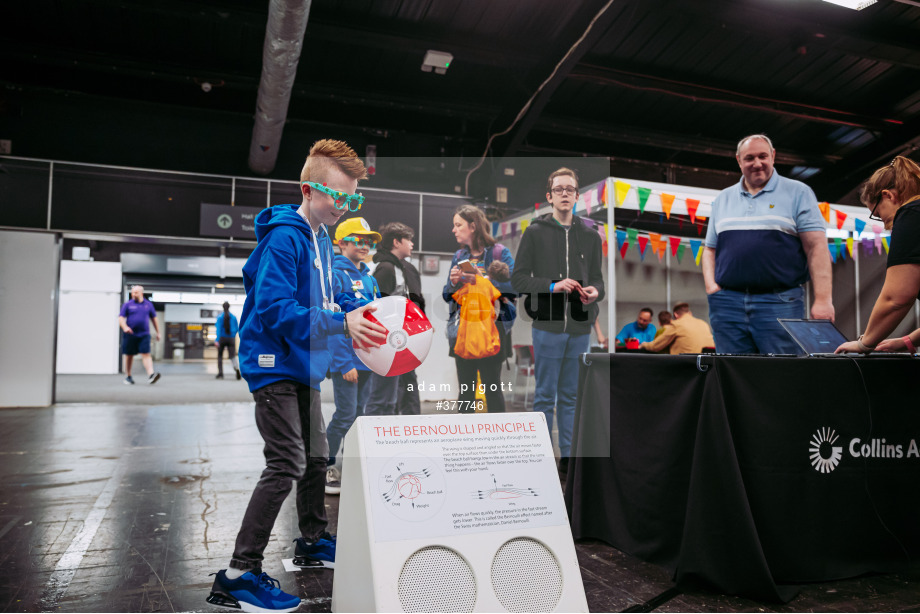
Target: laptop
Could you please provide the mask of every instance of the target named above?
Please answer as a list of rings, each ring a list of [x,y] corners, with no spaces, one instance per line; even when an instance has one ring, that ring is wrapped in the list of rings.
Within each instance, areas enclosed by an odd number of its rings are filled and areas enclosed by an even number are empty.
[[[848,340],[830,320],[824,319],[778,319],[779,322],[802,349],[807,356],[818,356],[822,357],[835,356],[863,356],[863,354],[855,353],[835,354],[835,349]],[[877,353],[869,355],[875,357],[910,357],[910,353]]]

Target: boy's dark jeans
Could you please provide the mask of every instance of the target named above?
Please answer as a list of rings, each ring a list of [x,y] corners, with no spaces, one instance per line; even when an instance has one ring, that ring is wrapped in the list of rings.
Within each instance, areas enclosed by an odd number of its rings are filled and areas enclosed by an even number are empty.
[[[264,451],[266,466],[254,490],[243,519],[230,567],[241,569],[261,568],[264,551],[281,507],[296,480],[296,503],[301,534],[309,541],[314,541],[325,531],[327,524],[324,502],[325,492],[326,464],[329,456],[319,391],[297,382],[281,381],[266,386],[252,393],[256,403],[256,424],[265,443]]]

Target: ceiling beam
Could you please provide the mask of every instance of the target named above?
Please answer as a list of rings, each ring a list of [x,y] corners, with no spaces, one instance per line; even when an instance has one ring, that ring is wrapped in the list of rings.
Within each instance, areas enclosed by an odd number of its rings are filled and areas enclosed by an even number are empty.
[[[568,29],[569,35],[564,44],[567,51],[555,64],[554,68],[525,104],[512,123],[508,139],[501,151],[501,157],[513,156],[526,138],[528,133],[541,116],[543,111],[555,92],[581,60],[607,32],[620,13],[614,8],[615,0],[608,0],[596,3],[597,10],[590,19],[572,18],[572,26]]]
[[[806,181],[816,193],[824,194],[829,201],[836,201],[843,198],[862,182],[866,180],[878,168],[890,162],[897,155],[909,155],[920,149],[920,118],[914,118],[900,127],[896,134],[892,133],[882,137],[832,165],[826,167]]]

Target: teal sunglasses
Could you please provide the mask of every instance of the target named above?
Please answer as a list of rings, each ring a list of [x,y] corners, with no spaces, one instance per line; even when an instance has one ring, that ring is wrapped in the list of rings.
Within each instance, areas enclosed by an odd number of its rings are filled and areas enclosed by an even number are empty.
[[[331,189],[325,185],[310,181],[302,181],[301,185],[307,185],[320,192],[328,195],[333,198],[335,207],[340,210],[347,210],[351,212],[356,212],[361,209],[365,199],[364,195],[357,193],[352,195],[339,191]]]

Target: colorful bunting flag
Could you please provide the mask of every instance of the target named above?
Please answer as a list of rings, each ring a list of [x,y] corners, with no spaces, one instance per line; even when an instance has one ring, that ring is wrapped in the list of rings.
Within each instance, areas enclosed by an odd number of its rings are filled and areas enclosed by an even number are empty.
[[[499,227],[499,223],[497,222],[493,222],[492,225],[492,235],[493,237],[498,236]]]
[[[621,258],[624,259],[626,258],[626,254],[629,247],[629,243],[628,241],[624,241],[620,247],[620,250]]]
[[[512,239],[515,237],[516,233],[517,222],[511,222],[510,225],[510,235]]]
[[[657,253],[659,250],[659,245],[661,241],[661,233],[649,233],[649,239],[651,243],[653,253]]]
[[[871,254],[873,246],[873,241],[867,237],[862,239],[862,246],[864,254]]]
[[[592,208],[596,206],[597,202],[597,189],[589,189],[583,196],[583,201],[585,205],[585,210],[587,215],[590,215]]]
[[[674,195],[662,193],[660,196],[662,206],[662,210],[669,212],[672,208],[675,197]]]
[[[856,230],[857,236],[861,235],[866,226],[866,222],[858,218],[854,218],[854,225]]]
[[[822,202],[817,205],[819,205],[819,209],[826,222],[830,223],[830,207],[828,202]]]
[[[853,256],[853,238],[851,237],[847,237],[846,242],[846,247],[848,254],[851,259]]]
[[[676,256],[678,248],[681,242],[679,237],[670,237],[670,242],[672,255]]]
[[[700,202],[698,199],[693,199],[687,198],[686,201],[687,209],[692,223],[696,223],[696,213],[698,209]]]
[[[631,185],[628,183],[617,180],[614,181],[615,191],[615,206],[618,207],[622,206],[624,202]]]
[[[508,222],[502,222],[501,225],[501,235],[499,236],[503,237],[507,235],[508,231]]]
[[[889,248],[890,246],[888,237],[882,237],[881,241],[887,255],[889,252]]]
[[[520,228],[522,235],[526,229],[529,225],[530,221],[525,219],[520,222]]]
[[[602,188],[600,192],[600,204],[605,207],[605,208],[609,206],[608,193],[607,183],[605,180],[602,185]]]
[[[636,244],[638,236],[638,230],[633,228],[628,228],[627,231],[628,240],[632,243]]]
[[[840,238],[835,238],[834,243],[838,253],[838,256],[845,259],[845,253],[843,248],[842,239]]]
[[[662,198],[662,208],[667,219],[670,219],[670,215],[673,204],[673,199],[666,203]]]
[[[680,263],[684,253],[685,249],[685,244],[683,243],[679,243],[677,250],[676,256],[678,261],[678,263]]]
[[[700,266],[702,255],[704,250],[705,249],[701,246],[697,252],[695,259],[695,262],[696,266]]]
[[[837,250],[835,245],[832,249],[830,244],[828,244],[829,251],[832,262],[832,264],[836,263],[837,259]]]
[[[846,218],[847,218],[847,214],[839,210],[835,210],[837,221],[837,228],[842,229],[843,224]]]
[[[644,261],[644,257],[645,251],[648,245],[649,237],[643,236],[638,238],[639,249],[640,253],[640,260]]]
[[[639,206],[638,212],[644,212],[648,199],[651,193],[651,189],[648,188],[638,187],[637,190]]]
[[[702,241],[698,240],[690,240],[690,245],[691,251],[695,257],[700,248],[702,244]]]
[[[618,247],[622,247],[623,243],[627,240],[627,234],[625,230],[616,229],[616,239]]]

